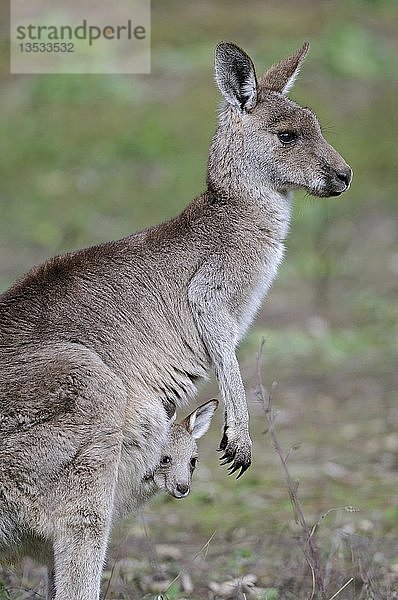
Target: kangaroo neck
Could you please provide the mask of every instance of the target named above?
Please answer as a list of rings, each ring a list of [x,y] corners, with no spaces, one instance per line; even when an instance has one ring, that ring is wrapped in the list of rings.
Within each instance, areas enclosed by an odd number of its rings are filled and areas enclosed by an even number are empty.
[[[207,184],[209,193],[221,202],[233,205],[242,213],[255,214],[267,227],[271,236],[276,240],[283,241],[288,233],[291,215],[291,193],[287,190],[276,190],[264,175],[261,179],[252,174],[250,167],[245,164],[245,153],[243,136],[239,133],[239,126],[229,123],[225,125],[220,124],[213,138],[210,148],[207,176]]]

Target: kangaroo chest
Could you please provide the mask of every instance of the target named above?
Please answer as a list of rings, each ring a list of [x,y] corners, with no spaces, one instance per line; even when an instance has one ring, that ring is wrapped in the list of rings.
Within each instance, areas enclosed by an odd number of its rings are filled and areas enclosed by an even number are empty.
[[[242,299],[240,309],[236,314],[237,320],[239,341],[243,337],[250,326],[258,311],[277,273],[278,268],[283,258],[284,248],[282,241],[277,243],[267,244],[258,249],[257,259],[253,265],[250,274],[246,283],[247,288],[245,293],[242,294]]]

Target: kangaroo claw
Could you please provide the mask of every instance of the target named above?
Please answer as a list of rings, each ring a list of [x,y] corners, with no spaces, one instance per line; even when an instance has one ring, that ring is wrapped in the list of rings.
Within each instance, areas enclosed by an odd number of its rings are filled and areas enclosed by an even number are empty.
[[[229,474],[233,474],[240,470],[237,479],[240,478],[249,467],[251,463],[251,444],[249,436],[242,436],[241,440],[239,436],[232,436],[232,430],[225,427],[222,439],[220,445],[220,450],[224,451],[220,459],[221,466],[228,465]]]
[[[223,461],[219,464],[224,465],[229,463],[233,461],[234,457],[234,455],[232,455],[227,452],[225,452],[223,456],[220,457],[220,461]]]
[[[240,468],[239,465],[232,464],[228,469],[229,473],[229,475],[231,475],[236,472]]]
[[[241,469],[240,473],[237,475],[236,479],[239,479],[245,472],[249,467],[251,463],[251,461],[247,464],[242,466]]]

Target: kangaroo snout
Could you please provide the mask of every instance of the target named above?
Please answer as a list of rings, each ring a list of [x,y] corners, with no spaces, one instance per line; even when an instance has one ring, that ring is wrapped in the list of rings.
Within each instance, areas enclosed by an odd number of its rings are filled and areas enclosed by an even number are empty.
[[[331,168],[329,186],[330,187],[328,195],[333,196],[337,196],[349,189],[352,178],[352,170],[347,164],[343,167],[336,168]]]
[[[322,197],[338,196],[349,189],[352,179],[352,170],[341,155],[329,144],[326,142],[320,149],[320,163],[322,174],[322,183],[315,195]]]
[[[186,484],[178,483],[175,488],[174,492],[172,494],[174,498],[180,499],[185,497],[189,494],[190,490],[189,486]]]

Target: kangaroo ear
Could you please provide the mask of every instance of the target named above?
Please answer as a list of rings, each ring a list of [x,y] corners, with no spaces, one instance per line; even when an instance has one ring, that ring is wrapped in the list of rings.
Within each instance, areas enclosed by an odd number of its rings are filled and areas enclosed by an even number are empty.
[[[181,425],[183,425],[195,440],[201,438],[207,431],[214,413],[218,406],[218,400],[214,399],[203,404],[185,418]]]
[[[285,94],[292,88],[297,77],[300,71],[301,67],[309,48],[309,43],[305,42],[303,46],[293,54],[287,58],[272,66],[263,74],[259,80],[259,86]]]
[[[257,100],[257,83],[255,71],[253,63],[249,56],[244,51],[234,44],[229,42],[222,42],[216,46],[215,55],[215,76],[217,84],[222,94],[228,103],[243,110],[249,111],[254,108]]]

